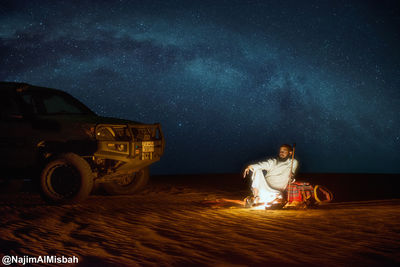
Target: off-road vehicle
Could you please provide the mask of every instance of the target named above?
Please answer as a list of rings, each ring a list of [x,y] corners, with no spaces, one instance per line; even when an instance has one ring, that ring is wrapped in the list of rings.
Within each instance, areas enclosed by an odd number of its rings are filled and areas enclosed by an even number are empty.
[[[164,138],[159,124],[146,124],[121,119],[102,117],[97,115],[82,103],[67,93],[59,90],[35,86],[23,83],[0,82],[0,162],[1,166],[0,175],[4,178],[24,178],[28,176],[37,177],[41,194],[46,200],[57,203],[67,203],[81,201],[89,195],[95,184],[103,187],[105,191],[111,194],[131,194],[142,188],[146,183],[149,177],[149,165],[159,160],[164,150]]]

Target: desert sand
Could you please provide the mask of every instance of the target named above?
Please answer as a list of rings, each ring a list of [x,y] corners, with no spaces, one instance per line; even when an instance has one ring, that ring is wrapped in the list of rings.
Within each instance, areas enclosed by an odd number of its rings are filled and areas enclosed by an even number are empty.
[[[9,255],[28,256],[54,255],[75,256],[79,258],[78,266],[102,266],[185,265],[190,264],[230,266],[279,265],[304,265],[333,266],[344,265],[365,266],[400,265],[400,199],[393,199],[334,202],[316,209],[296,210],[260,210],[246,209],[234,204],[213,205],[214,201],[222,198],[241,199],[248,193],[246,183],[241,180],[239,175],[206,175],[188,176],[180,175],[179,177],[169,176],[152,177],[150,183],[143,192],[130,196],[108,196],[100,194],[90,196],[87,201],[75,205],[53,206],[43,202],[35,191],[25,189],[20,192],[4,192],[0,194],[0,256]]]

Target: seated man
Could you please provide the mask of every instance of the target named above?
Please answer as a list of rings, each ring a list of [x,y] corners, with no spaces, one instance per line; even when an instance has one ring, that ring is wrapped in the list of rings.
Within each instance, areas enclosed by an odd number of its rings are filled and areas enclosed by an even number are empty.
[[[299,162],[293,158],[293,165],[292,162],[292,156],[293,150],[292,146],[283,143],[280,148],[278,157],[268,159],[248,166],[244,171],[243,175],[244,179],[252,170],[251,178],[252,182],[251,186],[255,203],[264,203],[264,205],[268,205],[278,198],[282,198],[282,192],[286,189],[289,182],[294,176]],[[264,177],[263,171],[267,172]]]

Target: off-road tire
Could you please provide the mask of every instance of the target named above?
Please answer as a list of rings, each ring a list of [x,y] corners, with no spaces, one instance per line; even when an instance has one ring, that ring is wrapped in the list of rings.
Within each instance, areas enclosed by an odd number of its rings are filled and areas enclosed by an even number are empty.
[[[107,183],[102,184],[102,186],[107,193],[113,195],[129,195],[137,192],[143,189],[146,184],[147,184],[149,177],[149,169],[150,168],[146,167],[125,178],[127,178],[129,182],[124,184],[119,181],[115,181]]]
[[[61,204],[81,202],[88,197],[93,187],[93,175],[89,164],[81,157],[73,153],[65,153],[67,154],[62,154],[47,163],[42,172],[40,178],[40,190],[42,195],[45,200],[51,203]]]

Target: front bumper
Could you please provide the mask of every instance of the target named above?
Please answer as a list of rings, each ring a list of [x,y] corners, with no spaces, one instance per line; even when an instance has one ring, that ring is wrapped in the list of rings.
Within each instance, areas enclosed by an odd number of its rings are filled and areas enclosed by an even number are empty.
[[[122,174],[135,172],[159,160],[164,152],[165,142],[161,127],[161,126],[158,122],[157,124],[125,124],[121,125],[103,124],[97,125],[95,131],[97,142],[97,150],[94,154],[95,158],[113,160],[120,162],[119,167],[113,170],[113,174],[119,175]]]

